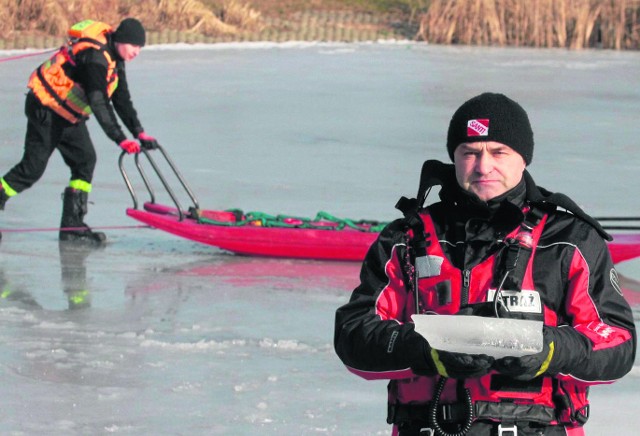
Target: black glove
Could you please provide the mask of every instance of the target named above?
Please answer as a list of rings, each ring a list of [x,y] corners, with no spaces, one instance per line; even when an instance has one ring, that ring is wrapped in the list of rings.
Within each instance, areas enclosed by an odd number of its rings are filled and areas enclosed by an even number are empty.
[[[493,368],[500,373],[518,380],[529,380],[546,373],[553,375],[558,372],[553,369],[552,363],[556,346],[556,342],[555,327],[543,326],[543,350],[537,354],[519,357],[507,357],[501,358],[495,361]]]
[[[152,136],[149,135],[144,132],[142,132],[138,134],[138,139],[142,148],[146,150],[152,150],[157,148],[158,147],[158,143],[156,139]]]
[[[439,375],[452,378],[461,379],[481,377],[489,372],[494,362],[494,358],[484,354],[470,354],[453,352],[431,349],[430,355]]]
[[[494,358],[483,354],[470,354],[444,351],[433,349],[425,339],[423,358],[424,360],[411,369],[418,375],[427,375],[432,376],[438,374],[442,376],[459,379],[474,378],[481,377],[489,372],[494,362]]]

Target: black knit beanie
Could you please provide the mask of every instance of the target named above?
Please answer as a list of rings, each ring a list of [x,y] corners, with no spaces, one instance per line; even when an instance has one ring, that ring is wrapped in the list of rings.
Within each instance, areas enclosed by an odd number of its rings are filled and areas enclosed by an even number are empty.
[[[494,141],[507,145],[523,157],[528,166],[532,161],[534,144],[532,129],[526,112],[519,104],[502,94],[490,93],[484,93],[465,102],[454,114],[450,122],[447,139],[447,149],[452,162],[454,158],[454,152],[458,145],[464,143]]]
[[[146,40],[145,35],[145,30],[140,21],[134,18],[126,18],[121,22],[116,30],[113,34],[113,42],[126,43],[139,46],[141,47],[145,45]]]

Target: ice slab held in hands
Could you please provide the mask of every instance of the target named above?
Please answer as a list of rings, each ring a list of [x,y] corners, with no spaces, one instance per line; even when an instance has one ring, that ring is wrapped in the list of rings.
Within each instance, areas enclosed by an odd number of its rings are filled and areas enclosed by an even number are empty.
[[[432,348],[445,351],[472,354],[484,354],[497,358],[508,356],[518,357],[541,352],[543,347],[542,321],[455,315],[412,315],[412,319],[415,325],[415,330],[427,340]]]

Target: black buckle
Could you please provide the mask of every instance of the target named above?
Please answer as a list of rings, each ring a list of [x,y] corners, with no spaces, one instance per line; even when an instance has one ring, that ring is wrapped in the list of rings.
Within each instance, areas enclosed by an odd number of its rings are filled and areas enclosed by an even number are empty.
[[[590,405],[588,404],[583,407],[584,408],[579,409],[575,412],[573,417],[575,421],[579,423],[580,425],[584,425],[588,421],[590,413]]]

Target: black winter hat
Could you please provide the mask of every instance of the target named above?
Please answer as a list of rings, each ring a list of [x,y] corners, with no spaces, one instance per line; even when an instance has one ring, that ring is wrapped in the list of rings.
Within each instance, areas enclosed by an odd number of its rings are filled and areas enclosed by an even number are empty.
[[[134,18],[126,18],[121,22],[116,30],[113,34],[113,41],[115,42],[133,44],[141,47],[145,45],[146,39],[145,34],[145,30],[140,21]]]
[[[493,141],[507,145],[523,157],[527,165],[531,163],[533,155],[534,142],[532,129],[526,112],[519,104],[502,94],[490,93],[484,93],[465,102],[454,114],[450,122],[447,139],[447,149],[452,162],[454,158],[454,152],[458,145],[463,143]]]

